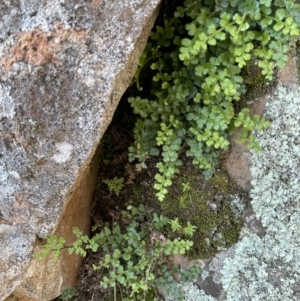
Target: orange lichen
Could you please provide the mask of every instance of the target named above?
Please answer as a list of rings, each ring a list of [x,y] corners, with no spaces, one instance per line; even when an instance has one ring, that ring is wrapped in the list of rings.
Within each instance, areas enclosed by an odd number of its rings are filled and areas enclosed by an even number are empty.
[[[92,2],[88,4],[89,7],[94,8],[99,7],[100,3],[101,5],[102,0],[93,0]]]
[[[21,32],[15,36],[16,45],[9,49],[9,51],[12,55],[8,57],[4,57],[0,62],[5,68],[8,71],[15,62],[20,61],[24,61],[29,64],[36,66],[39,65],[43,65],[52,62],[56,66],[58,65],[58,61],[55,55],[57,53],[61,50],[63,42],[77,43],[79,40],[83,39],[86,35],[86,30],[77,30],[73,29],[65,30],[63,26],[59,24],[54,25],[55,30],[52,32],[45,32],[41,29],[37,29],[33,31],[27,32]]]

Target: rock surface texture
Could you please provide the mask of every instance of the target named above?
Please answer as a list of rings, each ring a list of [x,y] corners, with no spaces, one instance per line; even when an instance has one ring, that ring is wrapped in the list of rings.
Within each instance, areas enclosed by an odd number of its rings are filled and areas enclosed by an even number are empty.
[[[226,166],[233,179],[246,191],[250,190],[251,203],[243,214],[244,226],[240,234],[239,242],[227,250],[219,253],[205,264],[202,274],[197,283],[202,290],[198,291],[189,284],[186,288],[186,301],[198,300],[205,301],[264,301],[299,300],[300,292],[298,287],[299,279],[299,254],[298,250],[299,242],[298,232],[294,230],[299,225],[299,159],[300,153],[298,144],[299,128],[300,89],[298,83],[296,58],[290,54],[290,59],[284,69],[280,70],[277,77],[278,86],[272,93],[256,100],[251,108],[251,112],[262,115],[273,123],[270,128],[262,132],[255,133],[264,150],[262,153],[248,151],[245,147],[234,144],[229,158],[239,160],[237,154],[241,154],[241,159],[233,167],[226,161]]]
[[[234,182],[239,186],[245,191],[250,191],[252,187],[251,182],[252,178],[250,170],[251,161],[250,158],[250,152],[246,145],[237,143],[238,133],[235,133],[230,137],[231,149],[230,153],[224,165],[228,173]],[[278,82],[285,86],[287,89],[287,91],[292,91],[298,88],[297,65],[295,55],[289,52],[289,60],[284,68],[278,71],[277,78]],[[253,104],[250,108],[251,114],[257,114],[262,116],[265,109],[266,104],[270,99],[270,98],[275,91],[273,87],[273,91],[256,99]]]
[[[31,259],[33,248],[38,249],[39,239],[54,233],[70,238],[72,226],[80,226],[86,232],[88,228],[89,205],[95,172],[92,162],[100,140],[110,122],[119,100],[130,82],[156,16],[159,0],[50,0],[5,0],[0,3],[0,174],[0,300],[5,300],[12,292],[22,300],[50,300],[55,297],[74,280],[74,272],[79,267],[80,258],[64,256],[54,267],[51,261],[41,262]]]
[[[248,151],[244,148],[237,148],[237,144],[232,145],[232,152],[239,153],[247,159],[239,163],[244,172],[237,170],[237,165],[232,167],[230,175],[246,191],[250,190],[249,194],[251,201],[242,216],[244,223],[238,242],[226,250],[222,251],[209,260],[201,261],[202,273],[196,283],[189,282],[180,284],[183,291],[185,301],[278,301],[286,300],[293,301],[300,301],[300,291],[299,287],[300,275],[299,237],[300,219],[300,178],[299,174],[300,166],[300,114],[300,88],[298,80],[296,59],[294,55],[290,54],[290,59],[284,69],[280,70],[277,75],[278,85],[271,93],[256,100],[250,110],[254,113],[262,115],[271,122],[270,128],[254,133],[264,152]],[[168,298],[167,301],[176,301],[175,298]]]

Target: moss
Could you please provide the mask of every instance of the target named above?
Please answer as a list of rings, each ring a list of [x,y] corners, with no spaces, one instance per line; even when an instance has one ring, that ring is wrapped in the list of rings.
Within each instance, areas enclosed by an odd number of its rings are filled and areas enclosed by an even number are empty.
[[[156,294],[154,289],[153,289],[149,291],[145,297],[145,301],[152,301],[156,298],[155,297],[157,298]]]
[[[158,213],[173,218],[179,217],[183,225],[189,221],[198,228],[193,238],[194,244],[193,249],[189,252],[188,256],[192,258],[208,258],[212,256],[223,248],[226,248],[237,242],[242,224],[241,218],[237,218],[230,203],[232,195],[238,191],[236,186],[231,182],[226,173],[222,170],[217,171],[209,181],[205,181],[199,169],[195,167],[189,162],[185,162],[185,165],[180,174],[174,180],[169,193],[163,202],[157,201],[151,185],[143,186],[147,181],[141,179],[140,184],[136,186],[131,202],[137,202],[144,201]],[[168,237],[172,237],[173,233],[168,233]]]
[[[266,93],[270,83],[266,78],[262,75],[261,70],[255,63],[256,62],[252,61],[247,64],[245,68],[243,69],[242,74],[246,88],[246,97],[250,100],[254,100],[254,99],[263,95]]]
[[[119,291],[121,290],[117,290],[116,298],[115,300],[114,295],[113,288],[111,288],[110,292],[108,292],[104,300],[102,301],[123,301],[125,297],[129,297],[126,293],[125,288],[123,292]],[[142,295],[140,300],[147,301],[152,301],[156,299],[154,298],[158,298],[158,297],[154,289],[154,287],[147,292],[147,295],[143,296]]]

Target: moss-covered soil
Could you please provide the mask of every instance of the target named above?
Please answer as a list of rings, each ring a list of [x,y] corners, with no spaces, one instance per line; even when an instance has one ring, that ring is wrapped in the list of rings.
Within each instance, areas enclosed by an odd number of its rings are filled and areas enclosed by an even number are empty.
[[[132,187],[132,194],[129,198],[129,202],[136,203],[141,201],[151,207],[153,207],[158,214],[162,214],[173,219],[179,217],[180,221],[184,223],[189,221],[198,228],[193,238],[194,243],[194,247],[188,255],[192,258],[209,258],[217,252],[235,243],[238,239],[240,228],[242,224],[238,212],[231,203],[233,196],[243,199],[243,194],[230,180],[224,170],[218,169],[214,176],[208,181],[205,181],[200,171],[192,165],[190,159],[184,158],[184,163],[180,173],[174,180],[166,199],[160,203],[155,197],[150,178],[153,178],[155,171],[154,167],[152,176],[149,172],[144,176],[137,174],[137,180]],[[171,232],[168,236],[172,236]]]

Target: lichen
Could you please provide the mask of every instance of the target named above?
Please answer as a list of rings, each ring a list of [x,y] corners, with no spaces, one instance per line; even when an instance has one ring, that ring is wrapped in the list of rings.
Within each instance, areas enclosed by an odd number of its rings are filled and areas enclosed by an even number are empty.
[[[0,154],[0,183],[5,183],[9,176],[5,162],[3,161],[1,157],[1,152]]]
[[[211,296],[204,294],[206,293],[202,290],[199,290],[197,286],[195,284],[191,283],[181,283],[180,286],[184,294],[184,300],[187,301],[216,301],[216,299]],[[166,301],[177,301],[172,298],[168,297],[167,299],[166,297]]]
[[[272,125],[266,131],[257,133],[257,138],[264,149],[263,153],[253,153],[251,161],[252,184],[253,188],[250,193],[252,199],[251,203],[254,211],[266,229],[266,234],[263,238],[254,233],[247,233],[237,245],[233,257],[226,260],[222,272],[223,276],[222,281],[226,296],[226,301],[263,301],[300,300],[300,294],[299,284],[300,278],[299,266],[300,258],[298,249],[300,242],[299,232],[300,224],[300,212],[299,208],[300,196],[299,176],[300,160],[300,149],[299,145],[300,127],[300,117],[298,113],[300,108],[300,90],[295,92],[289,92],[283,87],[279,87],[272,101],[268,102],[264,116],[272,121]]]
[[[62,42],[68,42],[75,43],[82,39],[86,36],[86,30],[82,30],[78,31],[73,29],[65,30],[62,25],[56,23],[54,32],[46,33],[39,29],[29,32],[23,32],[19,33],[16,37],[16,45],[9,50],[10,55],[12,56],[1,58],[0,63],[3,64],[7,72],[11,68],[12,64],[18,61],[24,61],[35,66],[45,64],[51,62],[57,65],[58,63],[55,54],[59,52],[62,48]]]

